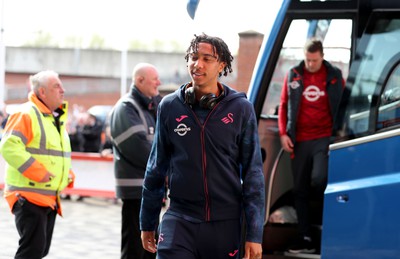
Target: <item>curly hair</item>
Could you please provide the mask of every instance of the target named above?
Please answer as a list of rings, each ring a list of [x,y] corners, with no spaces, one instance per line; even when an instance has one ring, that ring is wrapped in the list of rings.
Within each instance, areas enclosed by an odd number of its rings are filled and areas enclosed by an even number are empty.
[[[228,74],[233,72],[232,65],[233,57],[227,45],[221,38],[217,37],[209,36],[204,33],[201,35],[195,35],[191,42],[189,47],[186,52],[185,59],[187,63],[191,53],[196,53],[198,49],[198,43],[210,43],[213,47],[213,54],[218,56],[218,61],[223,62],[226,64],[223,71],[219,74],[220,78],[222,75],[227,76]]]

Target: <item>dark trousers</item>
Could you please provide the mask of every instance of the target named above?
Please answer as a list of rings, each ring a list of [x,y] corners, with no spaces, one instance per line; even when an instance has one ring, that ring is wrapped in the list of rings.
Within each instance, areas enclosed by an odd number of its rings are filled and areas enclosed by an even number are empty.
[[[311,236],[310,230],[311,226],[310,219],[310,199],[319,200],[323,203],[323,196],[327,183],[328,160],[329,142],[329,137],[307,141],[299,142],[295,142],[294,153],[294,157],[292,160],[292,168],[294,183],[293,191],[295,207],[297,214],[299,230],[299,234],[303,236]]]
[[[122,199],[122,227],[121,232],[122,236],[121,243],[121,259],[152,259],[156,258],[156,255],[147,251],[143,249],[141,238],[141,234],[139,222],[139,215],[141,203],[141,199]]]
[[[15,216],[16,227],[20,236],[18,249],[15,255],[15,259],[40,259],[44,257],[48,254],[50,247],[55,223],[57,212],[49,207],[42,207],[31,203],[21,197],[15,204],[13,208],[13,212]]]
[[[157,259],[171,259],[173,258],[180,259],[237,259],[242,258],[240,249],[241,237],[241,224],[239,219],[215,221],[213,222],[203,222],[195,223],[168,213],[166,212],[160,225],[157,252]]]

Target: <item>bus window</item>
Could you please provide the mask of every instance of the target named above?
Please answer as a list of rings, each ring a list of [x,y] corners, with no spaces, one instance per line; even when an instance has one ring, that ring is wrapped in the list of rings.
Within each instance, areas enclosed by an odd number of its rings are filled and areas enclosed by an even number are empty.
[[[399,63],[391,74],[388,80],[382,95],[381,95],[379,108],[378,113],[377,130],[383,129],[394,126],[400,124],[400,66]]]
[[[294,20],[291,24],[285,39],[278,59],[264,104],[262,111],[262,117],[277,117],[277,113],[280,100],[280,94],[284,78],[291,67],[297,64],[304,59],[303,47],[307,39],[312,36],[318,37],[324,40],[324,58],[342,70],[344,80],[347,77],[350,57],[351,33],[351,20],[343,19],[335,19],[333,20]]]
[[[400,76],[399,68],[394,68],[396,64],[400,61],[400,54],[399,50],[400,42],[400,19],[391,19],[389,14],[386,11],[385,15],[377,13],[370,21],[375,21],[371,27],[367,28],[362,40],[359,45],[354,61],[354,65],[349,75],[341,107],[346,109],[344,120],[345,129],[341,132],[343,139],[349,139],[373,134],[377,130],[398,124],[398,108],[393,109],[399,102],[398,94],[400,85],[399,74]],[[386,86],[385,90],[381,91],[384,85],[386,81]],[[396,16],[393,12],[390,16]],[[375,113],[376,108],[380,109]],[[339,118],[338,123],[342,122]]]

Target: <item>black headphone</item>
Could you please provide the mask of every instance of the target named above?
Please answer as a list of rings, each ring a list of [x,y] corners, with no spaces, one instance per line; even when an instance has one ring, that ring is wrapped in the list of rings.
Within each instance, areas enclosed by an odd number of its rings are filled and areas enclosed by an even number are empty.
[[[221,94],[218,96],[212,93],[209,93],[204,95],[200,98],[199,103],[200,107],[210,109],[210,110],[214,108],[214,107],[220,100],[224,95],[223,87],[222,89],[221,87]],[[185,93],[185,102],[190,105],[194,105],[196,102],[196,97],[195,92],[193,87],[189,84],[186,88]]]

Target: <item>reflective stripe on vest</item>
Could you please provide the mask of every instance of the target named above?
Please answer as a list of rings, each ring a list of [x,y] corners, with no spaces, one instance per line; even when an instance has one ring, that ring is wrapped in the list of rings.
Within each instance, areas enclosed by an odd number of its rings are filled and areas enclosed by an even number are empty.
[[[146,133],[146,139],[149,141],[153,141],[154,137],[154,135],[149,134],[148,130],[149,131],[147,122],[141,107],[139,106],[132,96],[128,93],[129,94],[125,94],[125,96],[118,101],[121,102],[127,101],[131,103],[139,113],[139,116],[143,124],[139,125],[132,126],[122,133],[115,138],[114,137],[113,141],[117,146],[129,138],[129,137],[138,132],[143,131]],[[112,110],[110,113],[114,112]]]
[[[9,185],[7,185],[5,189],[7,191],[23,191],[32,192],[43,195],[50,196],[55,196],[57,195],[57,191],[51,190],[47,190],[35,188],[21,187]]]
[[[39,144],[39,148],[37,148],[27,147],[26,150],[32,154],[43,155],[47,155],[63,157],[67,157],[67,158],[71,157],[71,153],[58,150],[56,150],[46,149],[47,136],[46,136],[44,127],[43,122],[41,118],[40,113],[37,107],[33,106],[35,112],[38,119],[38,123],[40,128],[40,134],[41,138]]]
[[[118,186],[142,186],[143,184],[144,179],[115,179],[117,187]]]
[[[143,131],[146,132],[146,129],[144,125],[136,125],[129,128],[125,131],[122,133],[117,137],[113,139],[115,144],[118,145],[119,145],[126,140],[131,136],[135,134],[136,133]]]

